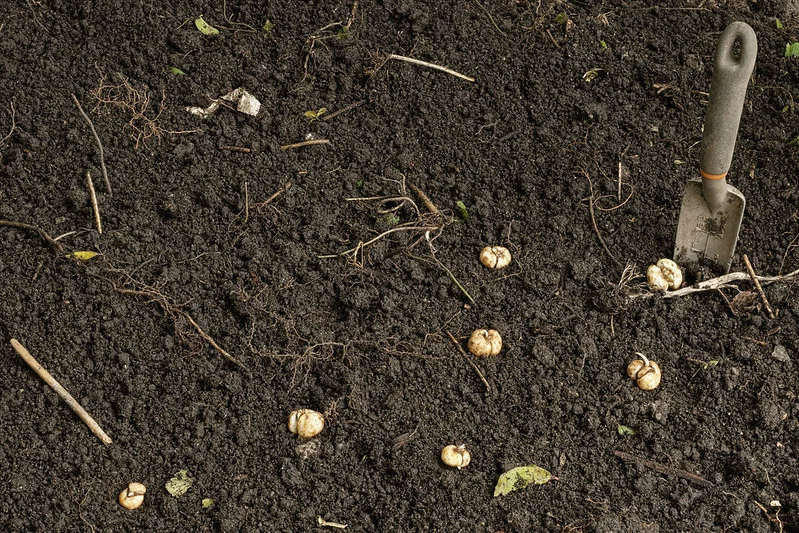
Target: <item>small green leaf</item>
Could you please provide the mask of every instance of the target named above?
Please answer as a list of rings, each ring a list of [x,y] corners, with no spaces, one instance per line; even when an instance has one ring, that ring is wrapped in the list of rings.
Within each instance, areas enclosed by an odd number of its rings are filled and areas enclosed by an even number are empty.
[[[786,44],[785,57],[788,58],[794,58],[799,57],[799,42],[790,43]]]
[[[316,110],[310,110],[303,113],[303,115],[307,118],[312,122],[319,119],[322,116],[327,113],[327,108],[323,107]]]
[[[788,143],[790,147],[791,146],[799,146],[799,137],[797,137]]]
[[[390,228],[396,226],[400,221],[399,217],[393,213],[385,213],[379,220],[380,224],[386,227]]]
[[[67,258],[80,260],[81,261],[87,261],[93,258],[99,254],[93,251],[77,251],[67,255]]]
[[[193,483],[194,479],[189,476],[187,468],[176,473],[174,477],[169,480],[165,485],[166,490],[174,497],[177,498],[185,494]]]
[[[635,434],[635,430],[627,426],[621,425],[617,425],[617,430],[619,435],[624,436],[631,436]]]
[[[601,68],[593,68],[585,73],[583,76],[583,80],[589,83],[598,77],[599,77],[600,73],[605,70]]]
[[[220,30],[218,30],[204,21],[202,15],[195,20],[195,25],[199,31],[205,35],[218,35]]]
[[[568,15],[564,12],[560,12],[557,16],[556,15],[555,22],[560,25],[566,25],[569,19]]]
[[[606,42],[604,40],[600,40],[600,45],[601,49],[605,50],[608,47]]]
[[[778,29],[783,29],[784,27],[784,26],[780,20],[781,19],[776,18],[775,21],[777,30]]]
[[[206,498],[202,500],[202,508],[204,509],[208,509],[212,507],[215,503],[213,499],[209,498]]]
[[[456,201],[455,204],[461,217],[464,221],[468,220],[469,216],[467,209],[465,205],[462,201]]]
[[[263,24],[262,28],[264,32],[265,37],[270,39],[273,37],[272,32],[274,28],[274,24],[269,20],[267,19],[265,23]]]
[[[180,69],[176,67],[169,67],[168,69],[170,73],[174,75],[181,76],[185,75],[185,72]]]
[[[685,164],[685,162],[681,160],[677,159],[674,160],[675,165],[681,165]]]
[[[784,113],[788,111],[789,111],[790,107],[791,106],[787,105],[782,108],[782,113]]]
[[[494,497],[502,495],[506,495],[515,490],[526,488],[529,484],[546,484],[553,476],[546,470],[535,465],[529,465],[511,469],[500,476],[494,492]]]

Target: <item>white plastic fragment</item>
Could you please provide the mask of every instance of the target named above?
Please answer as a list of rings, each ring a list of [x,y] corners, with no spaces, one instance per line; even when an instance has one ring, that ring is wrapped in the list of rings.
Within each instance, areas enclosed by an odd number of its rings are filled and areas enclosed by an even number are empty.
[[[223,99],[237,104],[237,111],[256,117],[260,109],[261,103],[250,93],[241,87],[232,91],[221,97]]]
[[[250,93],[243,88],[239,87],[215,100],[208,106],[204,108],[195,106],[185,107],[186,111],[202,118],[206,118],[216,113],[221,106],[219,99],[237,104],[237,111],[253,116],[257,116],[261,106],[260,101]]]

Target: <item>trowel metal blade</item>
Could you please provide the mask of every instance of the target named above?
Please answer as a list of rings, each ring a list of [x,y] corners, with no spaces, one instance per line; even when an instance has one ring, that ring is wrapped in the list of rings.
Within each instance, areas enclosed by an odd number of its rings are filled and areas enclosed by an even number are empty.
[[[744,195],[734,187],[729,185],[726,200],[715,212],[711,212],[703,196],[701,179],[690,179],[686,186],[678,223],[674,257],[677,263],[690,268],[691,264],[715,263],[725,274],[729,271],[737,242],[745,206]]]

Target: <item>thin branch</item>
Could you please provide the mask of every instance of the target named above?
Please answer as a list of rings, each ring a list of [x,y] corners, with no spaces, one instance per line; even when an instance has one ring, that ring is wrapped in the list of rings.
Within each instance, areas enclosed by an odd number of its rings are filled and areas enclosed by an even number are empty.
[[[108,194],[111,195],[112,191],[104,159],[104,151],[102,143],[90,118],[86,113],[74,93],[72,93],[71,96],[79,111],[84,118],[88,123],[91,131],[95,139],[98,146],[100,163],[103,176]]]
[[[448,274],[448,275],[455,284],[462,292],[468,299],[474,306],[476,303],[469,293],[463,286],[455,276],[449,268],[448,268],[436,257],[432,242],[429,236],[429,230],[425,234],[425,238],[429,248],[431,256],[437,265]]]
[[[247,366],[235,358],[215,342],[215,340],[202,329],[192,318],[188,313],[179,309],[177,311],[184,316],[184,317],[196,330],[200,336],[204,339],[221,355],[226,359],[245,370],[249,370]]]
[[[172,315],[179,315],[186,319],[195,329],[200,336],[204,339],[221,355],[229,361],[245,370],[249,371],[249,368],[242,362],[235,358],[215,342],[216,341],[200,327],[187,312],[175,305],[163,294],[159,291],[137,280],[126,272],[122,271],[122,274],[126,276],[133,284],[143,287],[143,289],[128,289],[123,287],[119,287],[116,283],[111,282],[114,289],[120,293],[149,298],[148,302],[153,301],[157,302],[161,307],[165,313]]]
[[[327,139],[313,139],[315,140],[310,140],[297,143],[280,146],[280,149],[284,151],[303,147],[308,146],[317,145],[330,144],[330,141]]]
[[[760,296],[769,315],[772,320],[776,318],[775,314],[769,303],[760,283],[758,280],[752,265],[747,255],[745,253],[743,257],[748,273]]]
[[[484,12],[488,17],[494,27],[500,34],[506,38],[508,38],[508,36],[505,32],[500,29],[494,20],[494,19],[490,13],[478,0],[474,0],[477,4]]]
[[[611,252],[600,233],[596,220],[594,209],[595,196],[591,178],[587,172],[583,170],[584,175],[588,181],[590,190],[589,205],[589,211],[593,227],[600,243],[607,254],[617,266],[622,267],[621,263],[615,257]]]
[[[284,186],[279,189],[263,202],[252,204],[253,207],[258,208],[264,207],[276,199],[278,196],[287,191],[292,187],[292,182],[287,182]]]
[[[229,151],[241,153],[250,153],[252,150],[249,148],[245,147],[233,146],[223,145],[218,147],[220,148],[218,149],[225,151]]]
[[[467,81],[471,82],[475,82],[475,78],[469,77],[446,67],[404,56],[393,54],[389,54],[387,59],[394,59],[410,63],[416,65],[423,66],[438,70]]]
[[[322,255],[316,257],[320,259],[329,259],[348,255],[370,245],[392,233],[403,231],[430,231],[439,229],[439,226],[403,226],[390,229],[384,232],[370,240],[364,243],[361,243],[357,246],[336,254]]]
[[[323,117],[321,120],[328,121],[341,114],[356,108],[366,103],[366,100],[362,100],[349,105],[336,111],[329,114]]]
[[[407,184],[410,189],[416,194],[425,206],[432,214],[436,215],[440,215],[440,212],[436,205],[434,204],[424,192],[413,184],[409,182]]]
[[[10,341],[13,348],[31,369],[49,386],[56,392],[79,417],[104,444],[108,445],[112,443],[112,439],[101,429],[99,425],[71,395],[52,376],[30,353],[17,339],[13,338]]]
[[[739,281],[751,279],[749,273],[739,272],[735,272],[703,281],[692,286],[672,291],[668,291],[662,294],[658,293],[649,292],[631,295],[630,298],[647,298],[657,296],[664,298],[670,298],[686,296],[695,293],[734,287],[731,283]],[[785,281],[799,276],[799,269],[787,274],[778,276],[754,276],[762,284],[768,284],[781,281]]]
[[[473,368],[476,372],[484,384],[486,388],[486,392],[490,392],[491,388],[488,382],[479,368],[468,356],[458,341],[448,329],[446,332],[450,339],[452,343],[456,346],[458,350],[461,354]]]
[[[675,476],[692,482],[704,487],[714,487],[713,483],[697,475],[681,469],[675,468],[659,463],[631,455],[621,451],[613,451],[614,455],[627,462],[634,462],[651,469],[662,474]]]
[[[89,190],[92,207],[94,213],[96,225],[99,234],[102,234],[102,226],[98,203],[94,186],[91,177],[90,171],[86,171],[86,180],[87,186]]]
[[[0,220],[0,226],[12,227],[36,232],[44,240],[54,248],[56,252],[60,254],[64,252],[63,246],[54,239],[46,232],[40,228],[32,225],[18,222],[4,220]]]
[[[0,147],[9,139],[10,139],[16,128],[15,114],[15,110],[12,101],[10,104],[10,108],[11,126],[7,135],[0,140]]]

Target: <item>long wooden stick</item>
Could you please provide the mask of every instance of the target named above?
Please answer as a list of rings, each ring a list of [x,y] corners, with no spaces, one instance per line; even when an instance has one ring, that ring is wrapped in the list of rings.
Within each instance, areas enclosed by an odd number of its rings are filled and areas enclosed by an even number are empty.
[[[30,353],[17,339],[12,338],[10,342],[12,346],[19,355],[34,372],[58,394],[91,430],[104,444],[108,445],[112,443],[112,439],[103,431],[97,423],[82,407],[52,376]]]

